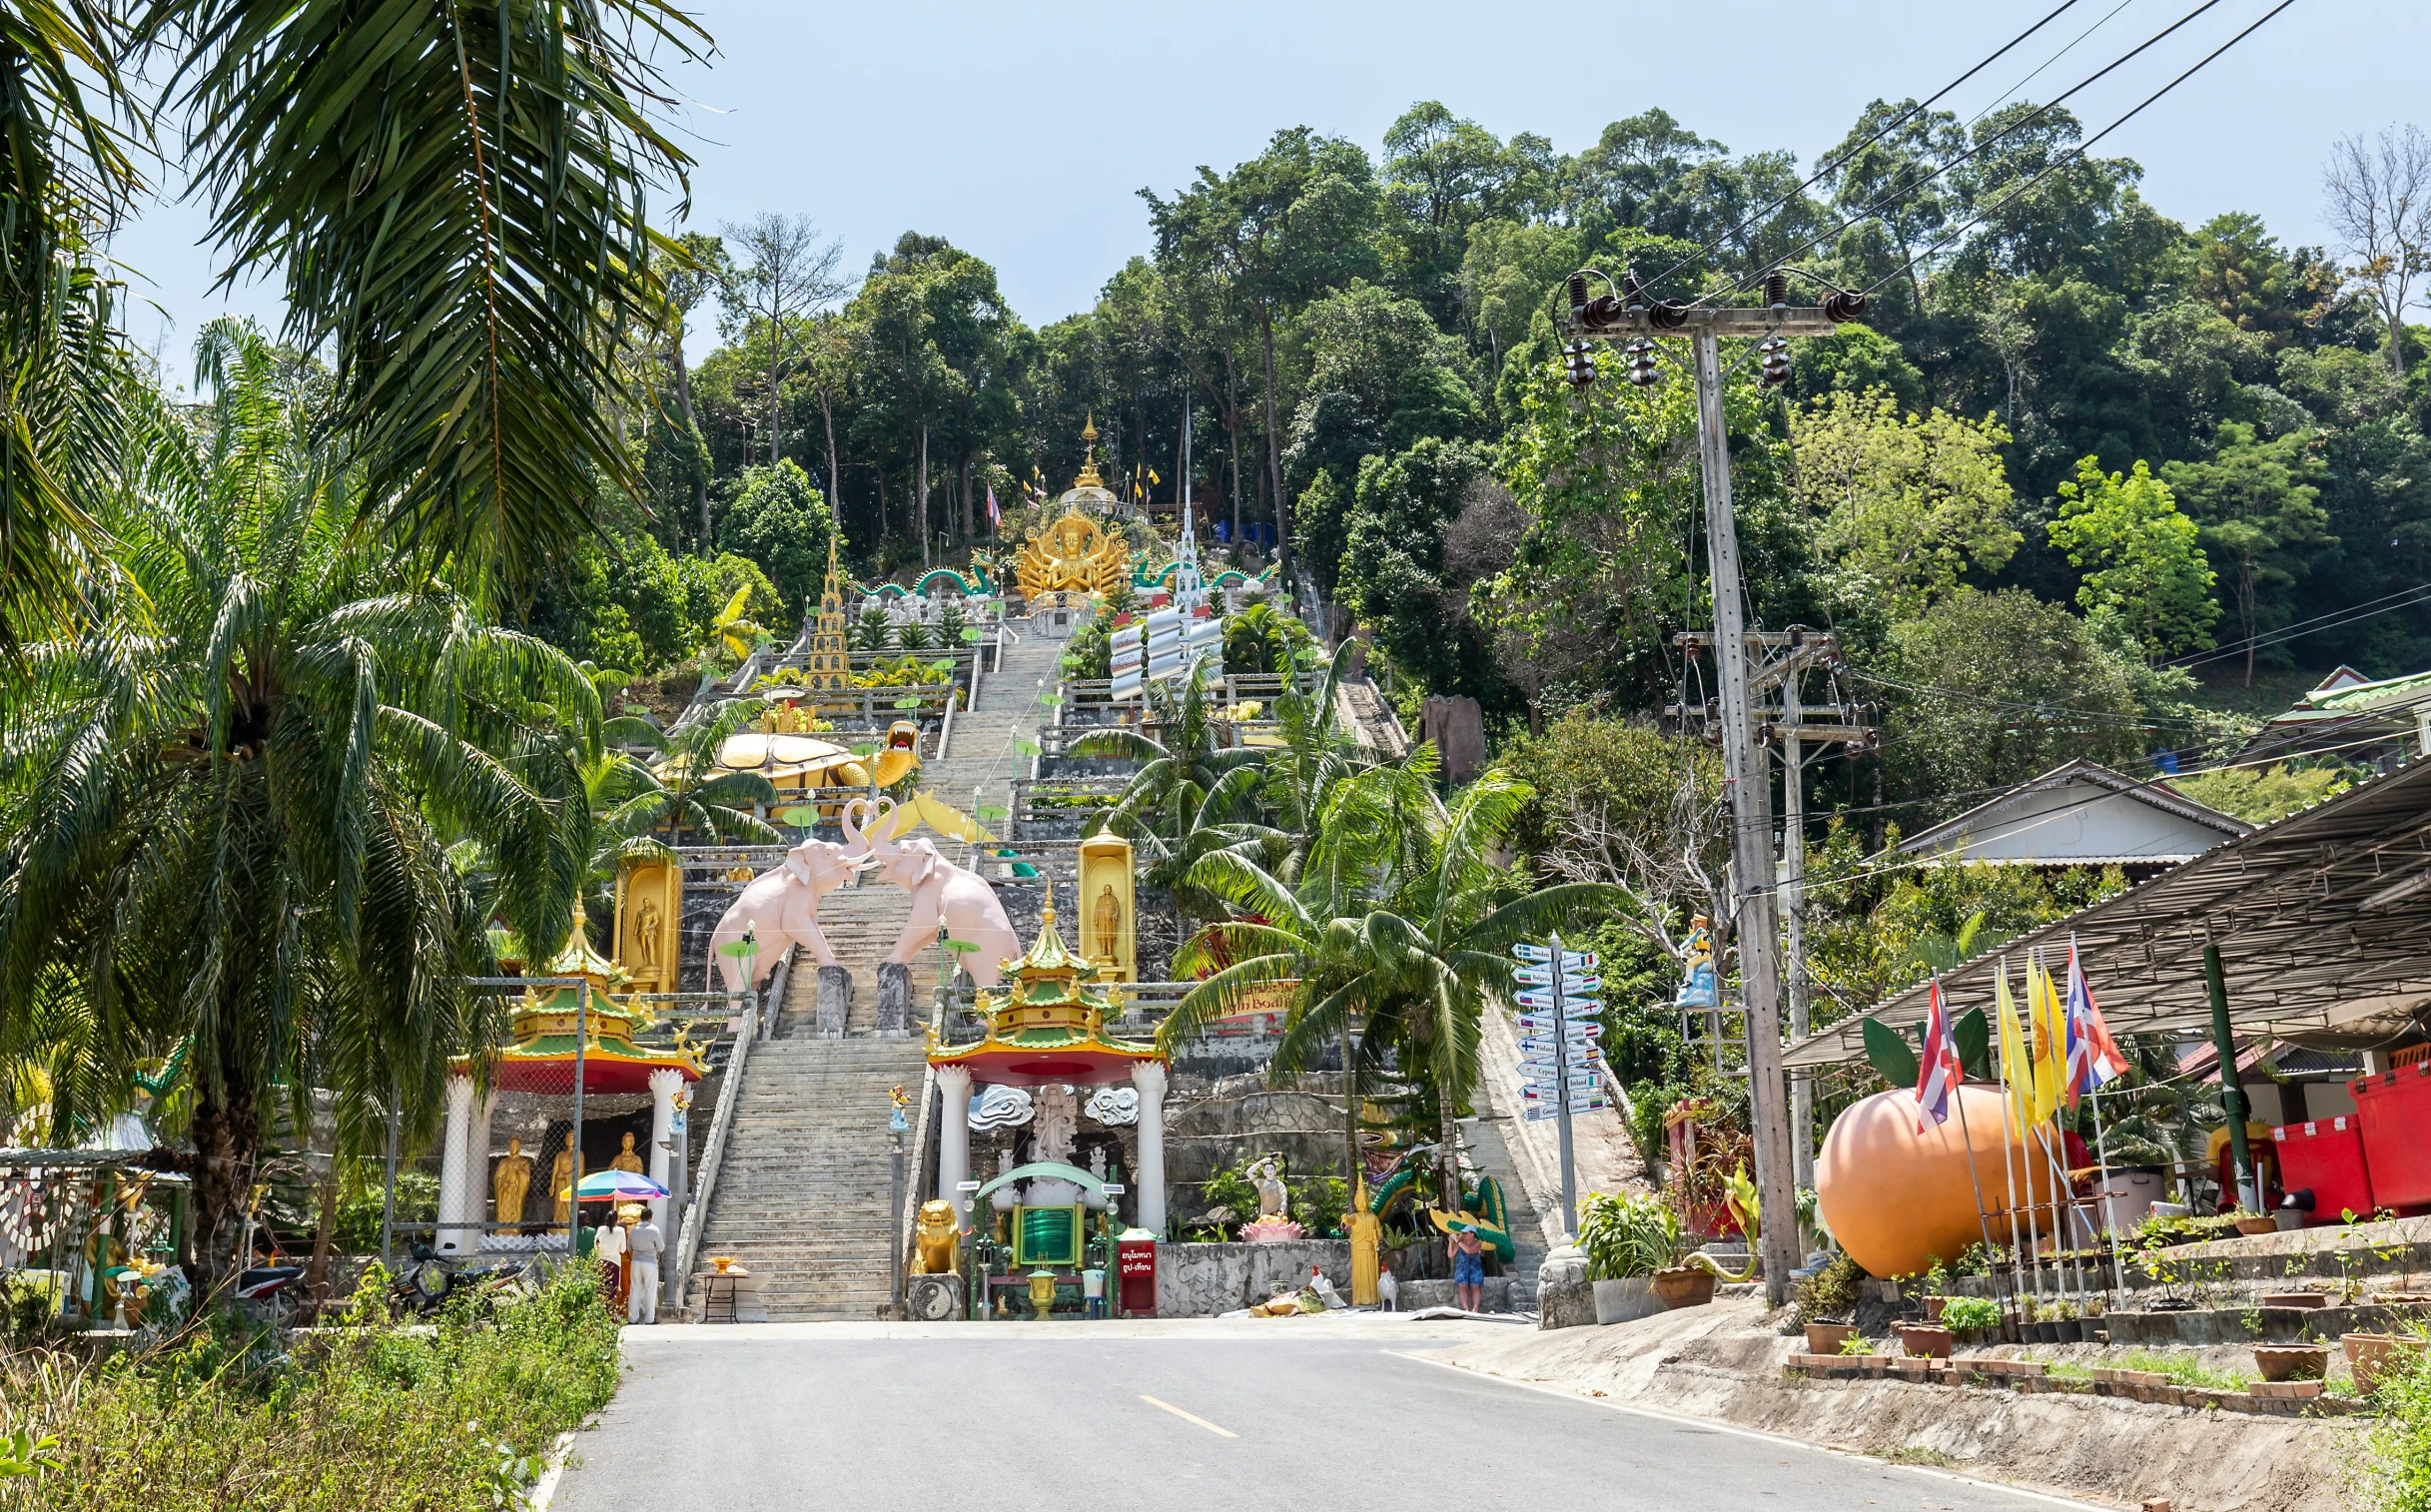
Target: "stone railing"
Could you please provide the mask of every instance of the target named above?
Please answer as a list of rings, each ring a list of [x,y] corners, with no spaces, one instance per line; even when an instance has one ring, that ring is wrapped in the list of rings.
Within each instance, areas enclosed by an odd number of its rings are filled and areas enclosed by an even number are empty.
[[[689,1280],[705,1227],[752,1045],[760,1037],[767,994],[750,1006],[750,1032],[736,1034],[734,1046],[724,1071],[724,1080],[703,1151],[701,1167],[681,1219],[674,1255],[676,1275],[682,1279],[688,1301]],[[772,985],[778,985],[788,973],[796,946],[790,948],[772,976]]]

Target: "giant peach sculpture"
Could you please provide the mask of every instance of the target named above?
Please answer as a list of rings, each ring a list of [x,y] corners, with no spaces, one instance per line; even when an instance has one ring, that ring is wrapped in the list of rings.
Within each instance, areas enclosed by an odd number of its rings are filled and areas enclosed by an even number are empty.
[[[1924,1271],[1937,1257],[1947,1264],[1989,1232],[1997,1245],[2008,1240],[2009,1224],[2004,1216],[2014,1172],[2019,1205],[2051,1202],[2054,1184],[2046,1162],[2027,1158],[2027,1145],[2013,1134],[2005,1162],[2002,1096],[1992,1087],[1962,1086],[1947,1122],[1918,1133],[1918,1103],[1910,1090],[1894,1090],[1869,1097],[1844,1110],[1827,1134],[1816,1167],[1818,1202],[1825,1224],[1846,1252],[1872,1275],[1889,1277]],[[1985,1217],[1979,1218],[1979,1182]]]

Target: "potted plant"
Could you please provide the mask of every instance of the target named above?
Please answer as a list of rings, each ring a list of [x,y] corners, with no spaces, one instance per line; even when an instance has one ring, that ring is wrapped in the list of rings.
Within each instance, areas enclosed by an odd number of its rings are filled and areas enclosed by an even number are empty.
[[[1903,1322],[1895,1325],[1906,1353],[1913,1357],[1949,1357],[1954,1341],[1953,1329],[1938,1323],[1917,1323]]]
[[[1805,1323],[1804,1330],[1809,1353],[1816,1355],[1836,1355],[1842,1353],[1849,1342],[1856,1337],[1857,1330],[1853,1323],[1819,1319]]]
[[[1941,1259],[1935,1257],[1924,1274],[1924,1291],[1919,1303],[1927,1320],[1939,1320],[1944,1316],[1949,1298],[1947,1294],[1948,1274]]]
[[[2081,1322],[2076,1305],[2062,1298],[2051,1307],[2050,1314],[2051,1342],[2060,1343],[2082,1342],[2083,1338]]]
[[[1658,1197],[1592,1193],[1581,1203],[1578,1242],[1587,1257],[1598,1324],[1625,1322],[1664,1310],[1664,1303],[1653,1292],[1653,1276],[1671,1263],[1678,1250],[1680,1234],[1677,1215]]]
[[[1939,1321],[1952,1331],[1955,1342],[1961,1344],[1979,1344],[1989,1341],[1987,1336],[1998,1333],[2002,1319],[1998,1304],[1992,1300],[1969,1296],[1950,1297],[1941,1310]]]
[[[2273,1382],[2324,1379],[2329,1351],[2325,1345],[2255,1345],[2252,1350],[2262,1380]]]
[[[2358,1393],[2371,1394],[2390,1376],[2411,1366],[2420,1360],[2431,1340],[2420,1337],[2349,1331],[2341,1336],[2341,1343]]]

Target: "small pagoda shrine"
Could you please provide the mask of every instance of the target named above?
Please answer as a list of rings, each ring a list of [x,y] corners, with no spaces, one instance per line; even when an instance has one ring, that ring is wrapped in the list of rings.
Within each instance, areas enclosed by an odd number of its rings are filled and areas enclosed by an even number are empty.
[[[960,1190],[969,1175],[971,1099],[974,1085],[1035,1089],[1039,1097],[1038,1132],[1031,1163],[999,1174],[980,1195],[1024,1181],[1088,1187],[1093,1176],[1071,1165],[1076,1092],[1129,1083],[1138,1089],[1137,1226],[1157,1232],[1166,1226],[1162,1102],[1168,1075],[1167,1055],[1154,1045],[1124,1041],[1106,1033],[1106,1016],[1121,1009],[1119,984],[1099,979],[1107,970],[1065,946],[1050,899],[1035,944],[1011,972],[1006,988],[979,994],[978,1008],[988,1025],[982,1040],[948,1047],[931,1034],[928,1055],[945,1107],[937,1191],[952,1198],[967,1221],[971,1197]]]
[[[623,969],[590,948],[584,912],[577,904],[565,945],[536,975],[586,984],[565,983],[527,988],[514,1005],[510,1023],[511,1043],[486,1055],[487,1092],[476,1086],[474,1057],[457,1057],[450,1062],[438,1213],[438,1252],[449,1255],[481,1247],[484,1233],[529,1222],[522,1209],[526,1193],[537,1198],[536,1211],[563,1214],[557,1193],[582,1174],[570,1149],[560,1149],[542,1188],[522,1151],[511,1146],[497,1164],[523,1163],[502,1183],[491,1167],[490,1133],[493,1115],[505,1098],[571,1116],[578,1066],[581,1092],[607,1106],[648,1097],[653,1114],[648,1169],[654,1180],[667,1181],[668,1139],[679,1098],[706,1073],[701,1053],[679,1034],[675,1046],[661,1051],[638,1046],[632,1035],[652,1023],[644,1012],[616,998],[631,980]],[[486,1192],[515,1191],[514,1212],[487,1213]]]

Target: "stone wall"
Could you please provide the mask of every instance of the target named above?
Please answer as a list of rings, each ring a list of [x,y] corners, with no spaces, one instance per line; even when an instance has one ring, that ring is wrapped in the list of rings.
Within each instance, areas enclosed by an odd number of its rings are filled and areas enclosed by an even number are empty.
[[[1183,1243],[1158,1246],[1158,1307],[1160,1316],[1213,1316],[1244,1307],[1306,1284],[1312,1265],[1330,1281],[1346,1301],[1350,1293],[1350,1255],[1347,1241],[1304,1240],[1284,1243]]]
[[[1260,1076],[1231,1078],[1183,1090],[1168,1100],[1165,1152],[1170,1210],[1178,1223],[1194,1219],[1210,1205],[1201,1188],[1217,1168],[1237,1167],[1254,1156],[1271,1153],[1281,1156],[1286,1180],[1343,1172],[1343,1111],[1338,1095],[1326,1097],[1317,1088],[1327,1082],[1338,1086],[1338,1078],[1307,1078],[1288,1089],[1271,1089]]]

